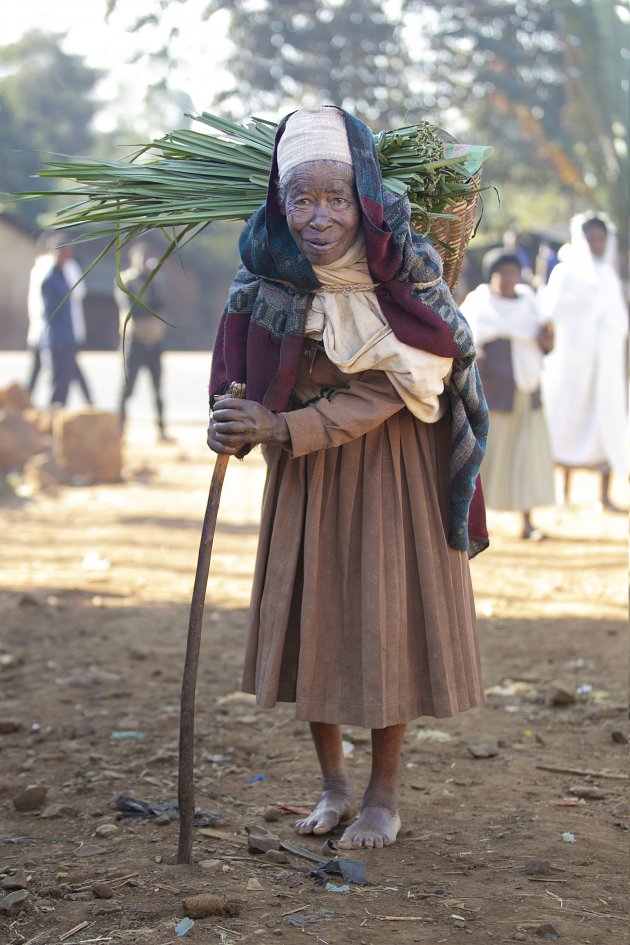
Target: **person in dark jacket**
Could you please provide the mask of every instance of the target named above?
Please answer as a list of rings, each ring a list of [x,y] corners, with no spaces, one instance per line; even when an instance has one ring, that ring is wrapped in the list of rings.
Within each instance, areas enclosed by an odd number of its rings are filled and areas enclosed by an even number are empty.
[[[51,404],[66,405],[70,383],[77,376],[78,368],[76,359],[78,347],[74,331],[69,291],[70,287],[64,275],[63,267],[72,254],[68,246],[59,245],[54,248],[52,258],[52,266],[42,281],[43,322],[44,322],[40,345],[42,352],[48,352],[52,370],[52,383]]]

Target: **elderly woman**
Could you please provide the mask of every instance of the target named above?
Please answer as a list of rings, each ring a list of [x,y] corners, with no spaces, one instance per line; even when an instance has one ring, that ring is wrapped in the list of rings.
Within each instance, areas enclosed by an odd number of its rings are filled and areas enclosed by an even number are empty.
[[[300,108],[279,125],[267,202],[244,227],[240,245],[243,265],[230,291],[215,345],[210,390],[213,408],[207,442],[213,451],[242,456],[254,445],[263,443],[268,469],[253,590],[243,685],[263,708],[293,701],[297,719],[309,722],[323,778],[322,793],[312,813],[295,825],[298,833],[324,834],[355,815],[355,796],[343,758],[341,724],[372,729],[372,769],[359,814],[340,839],[340,847],[381,847],[394,842],[400,827],[397,796],[401,749],[406,723],[422,715],[447,717],[482,703],[483,695],[468,558],[488,544],[478,470],[485,444],[487,413],[478,377],[470,332],[442,280],[440,257],[426,240],[409,231],[409,202],[384,191],[372,133],[362,122],[332,106]],[[246,382],[247,400],[224,397],[231,381]]]

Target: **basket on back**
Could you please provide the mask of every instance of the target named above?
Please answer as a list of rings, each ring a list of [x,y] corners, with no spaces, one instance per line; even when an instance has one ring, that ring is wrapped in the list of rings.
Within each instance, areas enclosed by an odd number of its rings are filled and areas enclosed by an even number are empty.
[[[454,291],[462,271],[465,255],[475,224],[475,217],[479,194],[475,193],[448,208],[448,212],[454,215],[454,219],[433,219],[428,235],[422,226],[414,227],[430,237],[443,258],[443,276],[450,289]],[[440,137],[444,143],[457,143],[457,139],[442,129],[438,129]],[[481,170],[470,179],[478,190],[481,179]]]

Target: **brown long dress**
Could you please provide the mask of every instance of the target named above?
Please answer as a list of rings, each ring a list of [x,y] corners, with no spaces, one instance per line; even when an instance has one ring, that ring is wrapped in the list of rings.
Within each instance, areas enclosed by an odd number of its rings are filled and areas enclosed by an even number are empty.
[[[484,702],[468,556],[447,546],[449,492],[450,422],[448,414],[434,424],[421,423],[406,409],[384,372],[368,371],[351,377],[334,395],[285,414],[291,437],[291,453],[275,445],[265,450],[268,464],[242,689],[256,694],[258,706],[269,708],[280,702],[295,702],[298,720],[382,728],[423,716],[448,717]],[[309,383],[305,365],[298,380]]]

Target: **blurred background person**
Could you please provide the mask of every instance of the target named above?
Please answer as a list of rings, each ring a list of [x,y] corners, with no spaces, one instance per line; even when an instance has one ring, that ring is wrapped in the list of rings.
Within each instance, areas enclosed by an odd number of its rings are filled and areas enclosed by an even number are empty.
[[[77,375],[77,364],[76,359],[77,347],[74,332],[69,292],[70,287],[64,275],[63,266],[70,256],[70,248],[59,244],[53,251],[50,268],[42,280],[41,289],[43,308],[43,326],[40,343],[43,358],[49,359],[52,375],[52,388],[50,404],[66,405],[70,383]]]
[[[553,245],[547,240],[541,240],[536,256],[534,272],[534,281],[536,286],[540,287],[544,286],[548,283],[551,273],[559,261],[557,252]]]
[[[115,285],[115,296],[119,312],[120,335],[123,343],[125,371],[119,409],[122,428],[126,423],[126,403],[133,392],[140,369],[144,367],[149,372],[153,389],[155,410],[160,439],[169,440],[165,428],[163,399],[161,389],[163,344],[167,325],[140,304],[134,304],[133,296],[141,298],[141,302],[153,311],[159,312],[163,302],[161,291],[155,279],[142,291],[147,280],[155,268],[156,262],[152,255],[151,247],[146,244],[138,244],[130,250],[130,267],[121,274],[121,280],[128,292]],[[131,310],[131,318],[126,319]]]
[[[43,281],[50,272],[54,264],[54,257],[50,250],[50,238],[44,234],[37,242],[37,254],[30,272],[27,300],[27,310],[28,324],[26,344],[28,349],[32,352],[31,367],[27,387],[32,397],[41,369],[41,351],[40,347],[44,325],[44,304],[42,292]]]
[[[27,386],[32,397],[41,368],[41,346],[43,329],[45,325],[43,283],[58,262],[57,257],[62,241],[58,235],[52,236],[45,234],[38,242],[38,253],[30,273],[27,303],[28,323],[27,346],[32,352],[33,356],[30,374]],[[70,310],[74,343],[77,350],[85,345],[86,332],[83,302],[86,292],[81,269],[74,257],[72,247],[66,244],[62,257],[61,269],[69,294]],[[75,356],[75,372],[70,382],[74,380],[78,383],[87,404],[93,404],[91,392],[85,376]]]
[[[87,291],[85,283],[82,277],[82,270],[74,257],[72,247],[67,247],[69,253],[63,265],[63,274],[70,291],[70,306],[73,330],[77,352],[77,357],[75,361],[75,374],[74,379],[78,383],[85,401],[89,405],[93,405],[93,398],[85,376],[78,361],[78,350],[85,346],[86,338],[86,327],[83,302]]]
[[[501,249],[493,249],[483,259],[484,282],[469,294],[460,306],[471,327],[477,348],[479,367],[490,414],[490,425],[486,454],[480,471],[487,505],[490,509],[519,511],[522,516],[521,538],[539,541],[544,535],[532,523],[531,514],[532,508],[554,504],[553,462],[541,400],[540,385],[544,356],[552,347],[552,332],[544,323],[534,292],[521,282],[521,261],[516,255]]]
[[[616,265],[616,241],[614,228],[604,214],[585,213],[574,217],[571,222],[571,242],[560,251],[560,263],[553,269],[547,286],[541,295],[544,314],[554,325],[555,348],[546,365],[543,380],[544,397],[554,459],[564,470],[563,501],[568,501],[571,468],[588,468],[601,472],[601,500],[604,510],[617,511],[609,496],[611,470],[625,478],[628,472],[627,415],[628,411],[627,366],[628,311]]]

